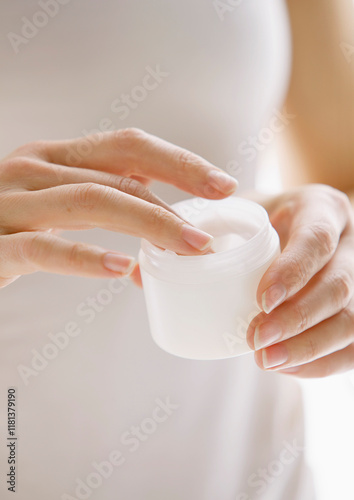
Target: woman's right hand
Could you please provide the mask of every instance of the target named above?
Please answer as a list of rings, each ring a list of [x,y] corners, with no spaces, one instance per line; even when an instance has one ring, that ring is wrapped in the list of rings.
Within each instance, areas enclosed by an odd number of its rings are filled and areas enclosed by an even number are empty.
[[[170,208],[144,185],[153,179],[169,183],[196,196],[212,199],[221,199],[235,192],[237,181],[202,158],[138,129],[123,129],[113,132],[102,133],[84,138],[64,141],[45,141],[30,143],[19,148],[0,162],[0,287],[4,287],[22,275],[38,271],[94,277],[119,277],[131,274],[136,265],[133,257],[88,244],[71,242],[53,233],[57,230],[68,230],[87,229],[97,227],[145,238],[158,246],[172,250],[183,255],[199,255],[209,250],[212,240],[211,236],[194,228],[173,213]]]

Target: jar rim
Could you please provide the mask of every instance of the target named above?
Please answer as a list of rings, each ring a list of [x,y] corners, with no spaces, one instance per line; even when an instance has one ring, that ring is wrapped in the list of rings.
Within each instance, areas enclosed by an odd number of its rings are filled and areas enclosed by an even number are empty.
[[[234,196],[221,200],[207,200],[203,198],[191,198],[171,205],[173,209],[194,225],[199,216],[187,218],[183,212],[184,208],[200,210],[203,214],[212,213],[218,208],[234,212],[239,215],[247,216],[252,224],[257,226],[257,230],[250,238],[233,248],[210,254],[191,256],[179,255],[169,250],[161,249],[147,240],[142,239],[139,257],[145,269],[158,278],[169,281],[171,280],[185,283],[186,281],[199,282],[220,277],[245,274],[262,266],[270,257],[279,244],[279,238],[275,230],[271,225],[266,211],[261,205],[246,199]]]

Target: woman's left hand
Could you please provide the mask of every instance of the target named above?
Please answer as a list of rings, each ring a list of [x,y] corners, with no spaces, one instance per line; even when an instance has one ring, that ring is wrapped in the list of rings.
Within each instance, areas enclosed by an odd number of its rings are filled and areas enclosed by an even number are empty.
[[[263,311],[254,318],[248,330],[247,339],[251,348],[255,350],[255,359],[260,368],[305,377],[322,377],[354,368],[354,224],[353,209],[347,196],[341,192],[328,186],[313,184],[290,191],[274,198],[266,206],[271,222],[280,236],[282,252],[263,276],[258,289],[257,300]]]

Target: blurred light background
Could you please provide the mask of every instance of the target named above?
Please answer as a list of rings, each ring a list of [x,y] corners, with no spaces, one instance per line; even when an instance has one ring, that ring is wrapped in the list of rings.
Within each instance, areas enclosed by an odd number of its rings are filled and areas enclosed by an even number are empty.
[[[13,1],[8,6],[2,5],[0,22],[2,37],[0,52],[1,69],[0,90],[0,125],[1,129],[0,156],[6,155],[19,145],[35,139],[56,139],[79,136],[82,130],[95,128],[101,118],[107,116],[111,101],[116,95],[114,76],[123,70],[115,67],[115,60],[110,61],[111,69],[109,74],[102,74],[100,70],[107,65],[105,47],[115,40],[103,39],[95,33],[96,25],[92,21],[108,23],[107,34],[116,29],[116,20],[107,18],[104,8],[98,8],[101,2],[85,1],[85,19],[81,18],[82,14],[80,3],[75,1],[61,7],[61,13],[35,37],[15,55],[6,37],[10,28],[19,30],[22,16],[31,16],[38,2],[25,2]],[[348,447],[348,443],[354,443],[354,372],[321,380],[301,381],[306,400],[306,408],[308,452],[314,469],[320,500],[349,500],[354,498],[353,470],[354,462],[354,447]],[[258,188],[269,193],[277,192],[281,189],[275,144],[264,153],[264,167],[260,173],[257,182]],[[82,42],[76,31],[76,20],[80,18],[80,28],[85,35]],[[171,190],[170,202],[174,201],[174,189]],[[78,86],[79,91],[72,92],[72,85]],[[159,193],[159,186],[155,184],[156,192]]]

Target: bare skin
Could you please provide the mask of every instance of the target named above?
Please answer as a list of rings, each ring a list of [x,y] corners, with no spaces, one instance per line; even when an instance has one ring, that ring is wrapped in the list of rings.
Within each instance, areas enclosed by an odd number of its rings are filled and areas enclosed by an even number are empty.
[[[118,277],[130,275],[136,283],[140,284],[138,268],[133,257],[83,243],[74,243],[54,234],[63,229],[86,229],[96,227],[146,238],[157,245],[184,255],[200,255],[209,251],[213,237],[191,226],[173,212],[167,204],[151,192],[145,185],[151,178],[172,184],[196,196],[201,196],[211,199],[221,199],[231,194],[237,188],[237,182],[219,169],[200,157],[140,130],[134,129],[124,129],[90,138],[94,150],[74,165],[70,163],[71,153],[82,139],[67,141],[41,142],[24,145],[0,162],[0,256],[0,286],[4,287],[20,276],[40,270],[64,274],[97,277]]]
[[[296,115],[289,128],[282,162],[286,190],[281,196],[263,201],[271,220],[281,237],[283,253],[266,273],[259,286],[258,299],[263,311],[250,326],[248,336],[250,347],[256,348],[255,359],[260,368],[302,377],[322,377],[354,368],[354,227],[353,221],[354,155],[354,10],[352,0],[288,0],[293,33],[294,56],[292,77],[287,102],[287,110]],[[353,50],[352,58],[347,59],[350,54],[350,46]],[[343,51],[344,46],[347,50],[346,58]]]

